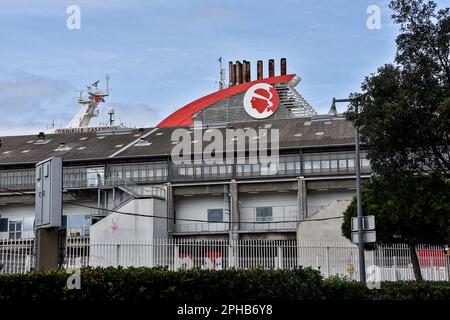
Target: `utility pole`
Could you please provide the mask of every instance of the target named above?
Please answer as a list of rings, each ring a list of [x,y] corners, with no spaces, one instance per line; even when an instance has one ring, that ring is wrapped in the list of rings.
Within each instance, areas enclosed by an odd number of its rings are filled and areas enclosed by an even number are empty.
[[[360,282],[366,283],[366,275],[365,258],[364,247],[365,241],[364,237],[363,222],[364,216],[362,208],[361,189],[361,183],[360,160],[360,148],[359,129],[357,125],[355,125],[355,160],[356,182],[357,213],[358,223],[358,244],[359,260]],[[335,102],[352,102],[352,99],[337,99],[333,98],[332,105],[329,114],[337,114]],[[355,112],[358,116],[358,105],[355,105]]]

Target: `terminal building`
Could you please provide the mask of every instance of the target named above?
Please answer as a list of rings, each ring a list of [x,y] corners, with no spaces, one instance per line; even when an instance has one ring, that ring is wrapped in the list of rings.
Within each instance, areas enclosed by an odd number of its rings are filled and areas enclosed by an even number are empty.
[[[77,126],[29,135],[2,137],[0,149],[0,238],[20,239],[33,237],[35,191],[35,164],[52,156],[63,157],[63,224],[67,229],[67,237],[89,237],[99,239],[193,238],[200,239],[260,239],[283,240],[308,239],[336,240],[332,235],[340,236],[341,219],[327,221],[326,217],[339,218],[355,194],[354,126],[333,108],[325,115],[319,115],[296,89],[301,78],[286,72],[286,61],[282,58],[279,75],[275,75],[274,60],[269,60],[268,76],[264,76],[262,60],[257,63],[257,79],[251,79],[249,61],[229,63],[229,83],[221,82],[220,90],[190,103],[170,115],[156,126],[149,128],[127,128],[113,125],[102,127]],[[195,123],[201,123],[201,136],[211,130],[220,131],[227,140],[227,129],[257,132],[243,143],[247,146],[268,138],[260,136],[277,129],[279,137],[279,161],[268,166],[248,162],[249,150],[242,155],[235,151],[232,156],[236,161],[211,164],[202,163],[176,163],[172,157],[173,148],[178,144],[173,139],[174,130],[185,129],[192,138],[190,142],[195,151],[198,144],[206,144],[195,137]],[[360,162],[363,178],[370,177],[371,169],[363,145]],[[85,114],[92,118],[94,112],[86,102]],[[239,137],[234,136],[224,143],[239,144]],[[89,101],[102,102],[94,93]]]

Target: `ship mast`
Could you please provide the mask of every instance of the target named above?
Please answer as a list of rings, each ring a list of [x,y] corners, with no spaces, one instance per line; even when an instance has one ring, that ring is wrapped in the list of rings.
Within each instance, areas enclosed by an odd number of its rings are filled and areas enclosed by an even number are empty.
[[[69,124],[68,128],[88,127],[90,123],[91,119],[98,116],[98,108],[99,104],[105,102],[105,97],[109,96],[109,75],[106,75],[106,89],[104,90],[99,89],[99,80],[96,81],[89,86],[85,86],[87,90],[79,90],[80,94],[78,102],[81,106],[81,109],[77,115],[73,118]],[[85,92],[87,92],[87,96],[82,95]]]

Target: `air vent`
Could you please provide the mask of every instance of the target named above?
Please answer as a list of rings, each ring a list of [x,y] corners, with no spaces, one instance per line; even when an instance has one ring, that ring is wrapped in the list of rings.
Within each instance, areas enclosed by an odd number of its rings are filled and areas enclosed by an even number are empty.
[[[72,148],[68,146],[65,142],[62,142],[58,148],[53,151],[61,152],[68,151],[72,149]]]
[[[38,140],[34,143],[38,145],[46,144],[50,142],[50,140],[47,140],[44,132],[39,132],[38,136]]]
[[[134,145],[135,147],[148,146],[152,144],[143,138],[140,138],[138,142]]]

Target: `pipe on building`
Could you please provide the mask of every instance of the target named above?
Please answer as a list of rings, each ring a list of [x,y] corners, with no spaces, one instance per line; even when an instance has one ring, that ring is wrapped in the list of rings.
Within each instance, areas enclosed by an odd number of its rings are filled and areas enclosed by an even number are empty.
[[[275,70],[274,59],[269,59],[269,64],[268,62],[269,70],[269,77],[274,77],[275,75]]]
[[[236,84],[238,85],[243,83],[243,72],[242,63],[240,61],[236,61]]]
[[[232,61],[230,61],[229,64],[229,87],[234,86],[236,84],[235,71],[235,67]]]
[[[262,60],[258,60],[257,63],[257,80],[263,79],[263,62]]]
[[[280,74],[282,75],[286,75],[287,73],[287,63],[286,58],[281,58],[280,65]]]
[[[250,82],[251,80],[251,66],[250,61],[247,61],[247,80],[245,81]]]
[[[242,79],[242,83],[246,83],[247,81],[247,72],[248,72],[247,68],[248,64],[247,66],[247,61],[245,60],[243,60],[242,67],[243,78]]]

